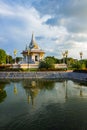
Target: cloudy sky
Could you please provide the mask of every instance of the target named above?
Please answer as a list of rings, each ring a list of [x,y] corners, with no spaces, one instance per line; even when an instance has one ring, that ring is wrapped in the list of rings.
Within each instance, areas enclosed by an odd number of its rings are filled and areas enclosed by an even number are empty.
[[[62,52],[64,52],[68,49],[68,56],[71,57],[80,59],[79,52],[83,51],[83,58],[87,58],[87,0],[0,0],[0,48],[5,50],[8,54],[13,55],[14,48],[18,50],[17,56],[21,56],[21,52],[25,49],[26,45],[29,45],[31,38],[32,32],[34,32],[35,39],[39,46],[46,52],[45,56],[54,56],[58,58],[62,58]]]

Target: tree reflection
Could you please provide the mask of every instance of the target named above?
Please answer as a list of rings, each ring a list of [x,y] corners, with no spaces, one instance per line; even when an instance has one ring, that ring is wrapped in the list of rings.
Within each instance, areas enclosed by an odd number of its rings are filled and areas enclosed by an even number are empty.
[[[14,93],[16,96],[18,92],[17,88],[16,83],[14,83]]]
[[[82,97],[83,96],[82,87],[81,85],[80,90],[80,96]]]
[[[34,98],[38,95],[39,89],[37,88],[33,89],[30,89],[30,93],[32,104],[33,106],[34,104]]]
[[[1,84],[0,85],[0,103],[4,101],[7,96],[6,90],[4,90],[5,84],[3,83]]]
[[[68,91],[67,93],[68,90],[67,85],[67,81],[66,79],[63,83],[63,85],[65,88],[65,99],[69,98],[68,97]]]
[[[73,81],[63,80],[58,81],[60,80],[57,81],[57,82],[49,80],[26,80],[26,83],[25,81],[23,82],[24,86],[24,88],[26,92],[28,103],[32,103],[33,106],[35,102],[35,99],[39,93],[39,92],[44,90],[44,92],[46,91],[52,91],[52,89],[54,94],[55,90],[57,91],[56,94],[57,92],[57,96],[56,100],[58,97],[58,101],[65,100],[63,101],[68,101],[66,100],[70,98],[68,97],[71,97],[78,96],[78,92],[80,97],[83,97],[84,95],[86,96],[87,91],[84,91],[84,93],[83,93],[83,89],[87,89],[85,88],[87,87],[83,88],[80,84],[79,86],[79,90],[75,87],[75,83],[71,82]],[[49,92],[47,92],[49,94],[50,96]],[[62,87],[61,85],[62,83]]]
[[[5,90],[1,90],[0,88],[0,103],[4,101],[4,100],[7,96],[6,91]]]
[[[34,105],[34,100],[37,95],[38,95],[39,90],[40,89],[35,86],[28,86],[30,87],[25,87],[25,89],[27,97],[28,103],[30,103],[31,101],[32,105]]]
[[[24,88],[31,88],[36,87],[42,90],[42,89],[47,90],[52,90],[54,87],[55,81],[43,80],[24,80],[23,83]]]
[[[32,105],[34,105],[34,99],[37,95],[38,94],[38,90],[37,86],[36,81],[33,80],[29,81],[26,80],[23,82],[24,88],[26,92],[28,103],[32,102]]]
[[[53,81],[45,80],[40,81],[38,83],[39,89],[40,89],[43,90],[41,89],[46,90],[52,90],[54,87],[55,82]]]
[[[85,82],[80,81],[82,82],[77,83],[79,82],[75,82],[76,86],[75,89],[76,87],[79,91],[79,93],[80,97],[84,97],[87,96],[87,83]]]

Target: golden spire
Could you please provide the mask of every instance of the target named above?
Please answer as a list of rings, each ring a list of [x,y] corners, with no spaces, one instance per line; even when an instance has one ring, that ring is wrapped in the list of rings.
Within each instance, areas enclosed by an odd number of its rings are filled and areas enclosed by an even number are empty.
[[[29,47],[30,49],[35,48],[33,49],[38,49],[39,48],[35,40],[34,39],[34,33],[32,31],[32,36],[31,41]]]
[[[32,32],[32,42],[34,37],[34,32]]]

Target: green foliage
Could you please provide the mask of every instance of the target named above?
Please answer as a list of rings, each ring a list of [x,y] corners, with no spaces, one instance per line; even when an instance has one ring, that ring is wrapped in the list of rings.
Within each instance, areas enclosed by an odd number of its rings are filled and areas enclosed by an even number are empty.
[[[46,67],[47,69],[50,68],[54,68],[55,60],[55,58],[54,60],[52,56],[52,58],[50,57],[46,57],[45,60]]]
[[[84,63],[82,63],[81,69],[85,69],[86,68],[86,64]]]
[[[16,64],[17,63],[21,61],[22,61],[22,57],[16,57]],[[15,63],[15,58],[11,60],[13,61],[11,62]]]
[[[42,60],[39,65],[39,68],[46,68],[46,69],[50,68],[54,68],[55,61],[54,57],[46,57],[43,62]]]
[[[87,60],[81,60],[77,61],[73,62],[74,63],[70,65],[72,65],[72,68],[79,70],[82,70],[87,68],[87,63],[86,65],[87,61]]]
[[[72,68],[77,69],[81,69],[81,63],[78,61],[76,61],[76,62],[72,64]]]
[[[6,90],[4,90],[5,84],[3,82],[0,86],[0,103],[3,102],[6,97],[7,97]]]
[[[17,63],[22,60],[22,57],[16,57],[16,61]]]
[[[85,68],[87,68],[87,60],[82,60],[82,63],[85,64]]]
[[[47,68],[47,65],[45,61],[40,61],[39,65],[39,69],[43,68]]]
[[[60,63],[60,59],[58,59],[53,56],[47,56],[46,58],[45,56],[45,60],[52,60],[52,61],[54,64],[59,63]]]
[[[6,91],[4,90],[0,90],[0,103],[4,101],[4,100],[7,96]]]
[[[6,52],[2,49],[0,49],[0,64],[5,64],[6,62]]]

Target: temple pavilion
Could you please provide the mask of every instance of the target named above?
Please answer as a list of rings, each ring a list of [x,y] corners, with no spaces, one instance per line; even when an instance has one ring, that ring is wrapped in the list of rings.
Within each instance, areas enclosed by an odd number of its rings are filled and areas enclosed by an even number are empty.
[[[21,54],[23,55],[23,63],[28,64],[38,64],[44,57],[45,52],[39,47],[34,38],[34,34],[32,34],[31,40],[29,45],[27,47],[27,44],[25,50],[23,50]]]

